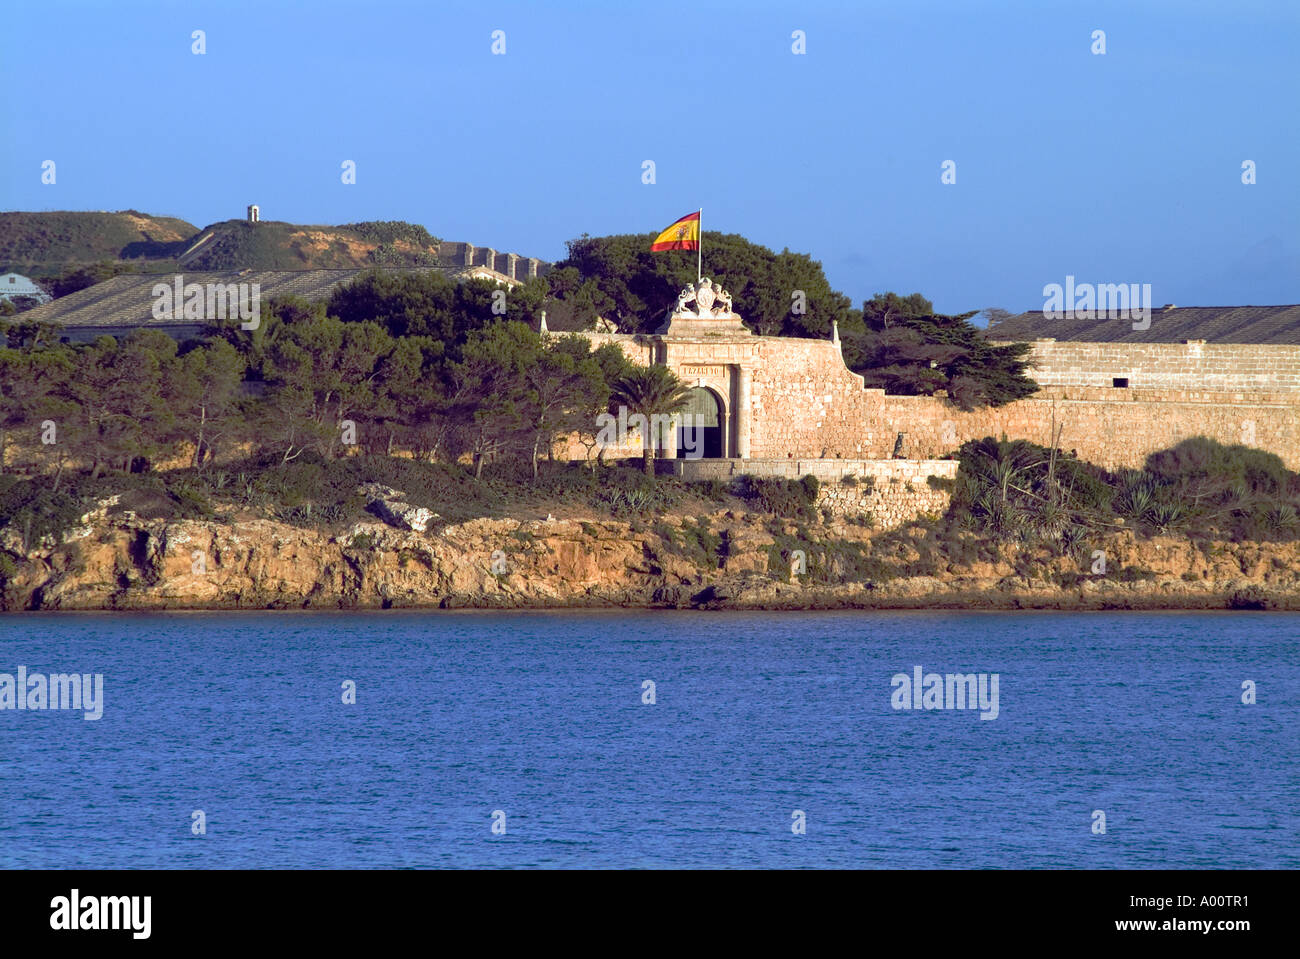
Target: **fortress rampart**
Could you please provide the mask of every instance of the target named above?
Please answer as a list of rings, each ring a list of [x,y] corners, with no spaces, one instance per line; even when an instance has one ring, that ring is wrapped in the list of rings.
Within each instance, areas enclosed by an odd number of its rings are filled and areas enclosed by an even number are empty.
[[[457,241],[442,241],[438,248],[439,265],[449,268],[463,268],[480,266],[497,271],[512,279],[522,282],[534,277],[543,276],[550,271],[552,264],[533,257],[525,257],[509,252],[499,252],[494,249]]]
[[[1199,339],[1178,343],[1062,342],[1048,339],[1033,341],[1029,359],[1033,378],[1042,386],[1087,387],[1109,387],[1124,385],[1134,388],[1236,392],[1300,392],[1300,345],[1211,344]]]
[[[964,442],[989,436],[1022,439],[1045,445],[1056,445],[1106,469],[1141,468],[1149,455],[1197,435],[1276,453],[1290,469],[1300,470],[1300,346],[1189,343],[1149,344],[1035,341],[1030,373],[1042,387],[1035,396],[1000,407],[964,412],[942,397],[886,395],[882,389],[864,388],[862,378],[846,368],[835,341],[757,336],[745,330],[693,334],[691,322],[675,318],[670,332],[656,335],[584,334],[596,341],[617,343],[634,363],[664,363],[692,388],[707,391],[717,406],[719,427],[712,456],[737,460],[892,459],[926,460],[951,456]],[[676,457],[676,437],[670,437],[664,456]],[[639,436],[622,449],[639,451]]]

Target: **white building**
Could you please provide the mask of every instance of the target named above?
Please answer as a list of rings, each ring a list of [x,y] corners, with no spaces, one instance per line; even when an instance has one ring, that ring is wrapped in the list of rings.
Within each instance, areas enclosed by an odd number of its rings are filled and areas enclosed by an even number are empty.
[[[51,297],[38,284],[26,277],[12,272],[0,276],[0,300],[12,300],[17,297],[30,297],[42,303],[50,301]]]

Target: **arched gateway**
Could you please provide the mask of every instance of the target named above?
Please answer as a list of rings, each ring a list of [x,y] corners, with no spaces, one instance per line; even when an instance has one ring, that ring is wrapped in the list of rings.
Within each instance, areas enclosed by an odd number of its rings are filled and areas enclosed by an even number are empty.
[[[708,387],[695,387],[688,393],[689,403],[683,410],[676,438],[677,458],[718,458],[724,456],[722,406],[720,398]]]
[[[723,475],[761,468],[758,460],[779,464],[780,476],[797,472],[811,459],[861,458],[869,444],[878,441],[874,424],[882,418],[879,399],[864,389],[863,378],[845,367],[837,335],[827,340],[756,335],[744,324],[727,292],[706,278],[681,290],[677,304],[653,334],[627,334],[593,330],[580,332],[595,343],[616,345],[632,363],[642,366],[660,365],[669,369],[686,388],[687,404],[674,428],[655,432],[653,443],[659,458],[672,459],[677,475],[701,475],[713,469]],[[619,432],[621,446],[606,457],[642,455],[644,447],[640,433]],[[573,440],[574,457],[588,457],[590,448]],[[826,467],[838,476],[841,464]]]

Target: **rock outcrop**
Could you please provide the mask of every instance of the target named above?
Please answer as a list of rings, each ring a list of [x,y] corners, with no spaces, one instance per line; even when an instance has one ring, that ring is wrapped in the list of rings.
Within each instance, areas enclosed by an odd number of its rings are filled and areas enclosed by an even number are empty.
[[[752,514],[660,518],[653,527],[606,518],[533,520],[484,518],[419,533],[420,517],[395,513],[388,523],[364,521],[338,533],[262,519],[228,523],[203,520],[163,521],[98,510],[60,544],[43,544],[0,571],[4,609],[103,609],[464,607],[505,608],[579,607],[810,608],[860,607],[1097,608],[1300,608],[1300,544],[1201,544],[1175,538],[1143,540],[1124,530],[1106,540],[1107,569],[1101,576],[1067,557],[1038,557],[1032,564],[1004,549],[995,559],[961,563],[947,560],[917,573],[918,551],[905,536],[876,551],[871,530],[838,522],[783,528]],[[817,564],[799,576],[792,552],[805,546]],[[853,558],[870,556],[869,572]]]
[[[367,509],[395,528],[424,534],[432,520],[438,519],[438,515],[428,508],[415,506],[405,501],[406,493],[375,483],[361,485],[358,491],[367,498]]]

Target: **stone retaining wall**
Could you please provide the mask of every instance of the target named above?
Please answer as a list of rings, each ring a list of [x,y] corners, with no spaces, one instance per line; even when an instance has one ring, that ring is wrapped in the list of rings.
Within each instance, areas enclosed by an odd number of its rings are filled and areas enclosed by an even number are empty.
[[[794,479],[813,474],[821,482],[817,506],[839,516],[870,516],[873,528],[884,530],[894,528],[928,514],[940,514],[947,510],[951,497],[949,488],[958,471],[957,460],[902,460],[816,459],[690,459],[660,460],[659,469],[690,481],[733,478],[741,475]],[[932,486],[931,478],[942,482]]]

